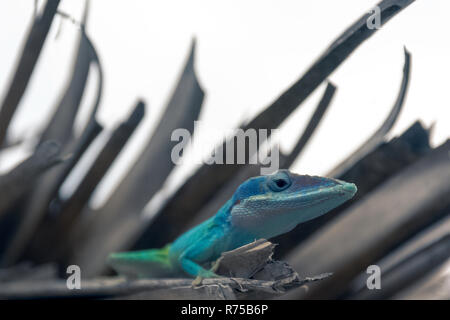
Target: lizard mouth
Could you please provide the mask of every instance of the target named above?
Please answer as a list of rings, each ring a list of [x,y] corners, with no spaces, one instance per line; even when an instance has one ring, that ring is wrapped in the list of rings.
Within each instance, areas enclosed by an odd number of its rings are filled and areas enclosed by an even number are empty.
[[[338,185],[343,191],[352,195],[352,196],[357,192],[357,188],[355,184],[342,181],[338,180],[335,180],[339,182],[339,185]]]
[[[338,199],[339,197],[343,202],[353,197],[357,191],[357,188],[355,184],[341,181],[338,181],[338,184],[330,187],[324,187],[309,191],[310,192],[294,192],[290,195],[288,195],[284,198],[288,201],[296,201],[298,207],[308,206],[320,203],[334,198]]]

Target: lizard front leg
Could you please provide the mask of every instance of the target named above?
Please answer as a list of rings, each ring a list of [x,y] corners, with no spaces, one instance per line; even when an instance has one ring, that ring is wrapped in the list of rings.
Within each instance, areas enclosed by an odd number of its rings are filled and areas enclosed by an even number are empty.
[[[221,277],[215,273],[211,270],[207,270],[194,261],[189,259],[190,258],[182,257],[180,259],[180,263],[183,270],[189,274],[195,277],[195,280],[193,280],[192,285],[195,286],[200,285],[203,279],[206,278],[214,278]]]
[[[207,242],[200,242],[190,247],[181,254],[178,259],[181,269],[188,274],[196,278],[193,283],[194,286],[200,284],[203,278],[215,278],[220,277],[212,270],[208,270],[202,267],[197,261],[203,261],[207,262],[211,256],[213,249],[213,245],[211,239]]]
[[[182,269],[190,275],[195,277],[199,276],[203,278],[210,278],[219,277],[218,275],[214,273],[215,272],[211,270],[207,270],[194,261],[189,259],[189,258],[184,257],[180,257],[180,262]]]

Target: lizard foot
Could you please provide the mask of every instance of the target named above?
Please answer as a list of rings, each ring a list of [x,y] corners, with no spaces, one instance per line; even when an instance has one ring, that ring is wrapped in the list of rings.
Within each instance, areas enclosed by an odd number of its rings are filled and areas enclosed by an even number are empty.
[[[204,277],[198,276],[192,281],[192,287],[200,286],[202,284],[203,278]]]
[[[192,287],[199,286],[202,284],[203,279],[208,278],[218,278],[222,277],[218,275],[217,274],[210,270],[208,270],[198,275],[197,276],[192,282]]]
[[[220,265],[220,263],[222,259],[222,257],[220,257],[220,258],[213,262],[210,271],[214,273],[217,271]]]

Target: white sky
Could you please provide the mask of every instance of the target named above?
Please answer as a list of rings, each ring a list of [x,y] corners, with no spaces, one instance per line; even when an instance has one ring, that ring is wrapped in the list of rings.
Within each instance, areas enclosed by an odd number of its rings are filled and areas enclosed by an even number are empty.
[[[94,204],[98,205],[104,200],[135,157],[155,125],[181,71],[193,36],[197,39],[196,68],[199,80],[206,93],[201,120],[225,128],[234,128],[245,119],[250,119],[265,107],[293,82],[297,80],[310,65],[342,31],[379,1],[368,0],[265,1],[261,0],[229,1],[196,0],[192,1],[92,0],[87,30],[97,49],[104,68],[105,86],[98,119],[109,131],[126,117],[139,96],[147,102],[147,115],[95,195]],[[442,143],[450,136],[450,114],[447,90],[450,71],[450,48],[448,20],[450,0],[417,0],[393,19],[356,51],[329,79],[339,87],[333,103],[308,147],[292,169],[297,173],[324,174],[370,136],[386,117],[397,95],[402,75],[404,44],[412,54],[412,73],[407,101],[391,135],[399,135],[418,118],[427,126],[436,123],[432,138],[433,146]],[[53,25],[29,87],[12,124],[12,136],[31,136],[43,127],[69,76],[76,30],[69,22],[63,22],[60,36],[54,39],[60,24],[59,17]],[[4,93],[33,13],[33,0],[0,1],[0,93]],[[283,124],[281,134],[282,148],[288,151],[298,137],[324,89],[324,84]],[[27,152],[20,148],[10,152],[0,160],[2,171],[10,167]],[[174,189],[179,181],[191,171],[192,166],[179,167],[171,175],[166,193]],[[83,1],[63,0],[60,9],[77,17],[81,16]],[[89,89],[83,100],[83,115],[92,103],[96,75],[94,71]],[[101,147],[98,141],[92,149]]]

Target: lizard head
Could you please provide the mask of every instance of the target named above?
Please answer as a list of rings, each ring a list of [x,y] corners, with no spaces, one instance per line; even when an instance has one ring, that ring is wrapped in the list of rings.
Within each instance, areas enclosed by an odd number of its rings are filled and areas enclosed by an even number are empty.
[[[231,200],[232,204],[230,219],[233,226],[248,232],[258,238],[270,238],[289,231],[299,224],[315,218],[324,214],[353,197],[357,190],[354,184],[334,179],[316,176],[298,175],[285,170],[281,170],[271,175],[254,177],[244,182],[236,191]]]

